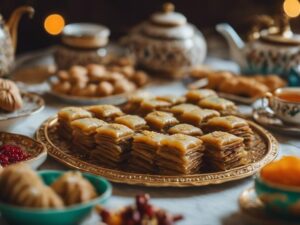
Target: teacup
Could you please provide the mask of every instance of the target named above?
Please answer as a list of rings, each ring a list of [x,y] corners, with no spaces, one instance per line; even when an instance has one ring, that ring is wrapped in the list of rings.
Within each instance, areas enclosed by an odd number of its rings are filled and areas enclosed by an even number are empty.
[[[280,88],[275,91],[274,94],[270,93],[267,93],[266,96],[267,97],[269,102],[269,106],[273,111],[277,117],[281,119],[282,121],[295,124],[300,125],[300,88],[296,87],[289,87],[285,88]]]

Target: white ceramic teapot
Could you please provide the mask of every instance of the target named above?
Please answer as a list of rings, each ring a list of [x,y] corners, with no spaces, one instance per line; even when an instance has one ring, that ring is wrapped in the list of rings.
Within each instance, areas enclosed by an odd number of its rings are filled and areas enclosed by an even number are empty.
[[[221,33],[228,42],[232,59],[238,63],[242,72],[247,73],[273,74],[288,75],[292,68],[297,67],[300,63],[300,35],[295,34],[291,31],[287,17],[281,16],[276,19],[266,16],[259,16],[257,23],[252,29],[249,36],[249,40],[246,44],[229,24],[223,23],[216,26],[217,31]],[[268,27],[265,29],[260,29],[263,27]]]

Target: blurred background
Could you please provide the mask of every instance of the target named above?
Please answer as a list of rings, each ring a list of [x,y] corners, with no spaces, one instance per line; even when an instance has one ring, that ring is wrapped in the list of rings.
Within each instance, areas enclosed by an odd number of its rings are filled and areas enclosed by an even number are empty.
[[[165,1],[155,0],[0,0],[0,12],[6,20],[15,8],[22,5],[30,5],[34,7],[36,11],[34,19],[23,18],[19,26],[18,47],[17,52],[18,54],[47,47],[59,43],[59,35],[51,35],[44,29],[44,24],[47,17],[53,14],[57,14],[61,15],[65,22],[65,24],[77,22],[91,22],[105,25],[111,29],[111,40],[116,40],[127,32],[132,26],[149,17],[149,15],[158,10]],[[245,35],[250,28],[254,16],[261,14],[275,15],[283,11],[283,0],[211,0],[207,1],[191,0],[173,0],[177,10],[182,13],[188,18],[189,22],[194,24],[203,32],[208,42],[209,50],[221,48],[227,45],[216,45],[215,39],[223,40],[214,30],[214,26],[220,22],[229,22],[240,34]],[[296,17],[291,20],[292,27],[295,32],[300,29],[300,21]]]

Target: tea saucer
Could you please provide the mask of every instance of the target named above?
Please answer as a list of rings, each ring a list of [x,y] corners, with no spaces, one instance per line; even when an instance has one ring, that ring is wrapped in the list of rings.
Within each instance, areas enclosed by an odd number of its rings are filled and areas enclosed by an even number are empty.
[[[300,135],[300,126],[289,124],[284,122],[278,118],[276,116],[273,112],[268,106],[268,100],[265,98],[261,98],[254,102],[252,106],[253,110],[253,117],[256,122],[265,127],[273,131],[275,131],[291,135]]]
[[[299,225],[299,221],[288,221],[273,214],[268,213],[264,205],[258,198],[253,187],[252,187],[243,191],[239,198],[239,206],[244,216],[246,216],[248,220],[252,222],[253,224],[276,225]]]

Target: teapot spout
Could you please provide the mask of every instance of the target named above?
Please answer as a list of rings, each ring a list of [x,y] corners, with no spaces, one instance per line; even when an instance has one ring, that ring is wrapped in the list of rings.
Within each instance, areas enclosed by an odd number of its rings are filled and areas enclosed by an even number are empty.
[[[243,41],[236,32],[229,24],[225,23],[221,23],[221,24],[216,25],[216,30],[223,35],[226,40],[228,43],[230,51],[231,56],[239,65],[243,65],[244,63],[244,57],[242,54],[242,49],[244,48],[245,44]]]
[[[12,43],[14,48],[14,50],[16,50],[17,40],[17,33],[19,21],[22,16],[24,13],[28,13],[31,18],[32,18],[34,14],[34,10],[32,7],[28,6],[22,6],[13,11],[13,12],[9,20],[8,21],[7,26],[12,39]]]

